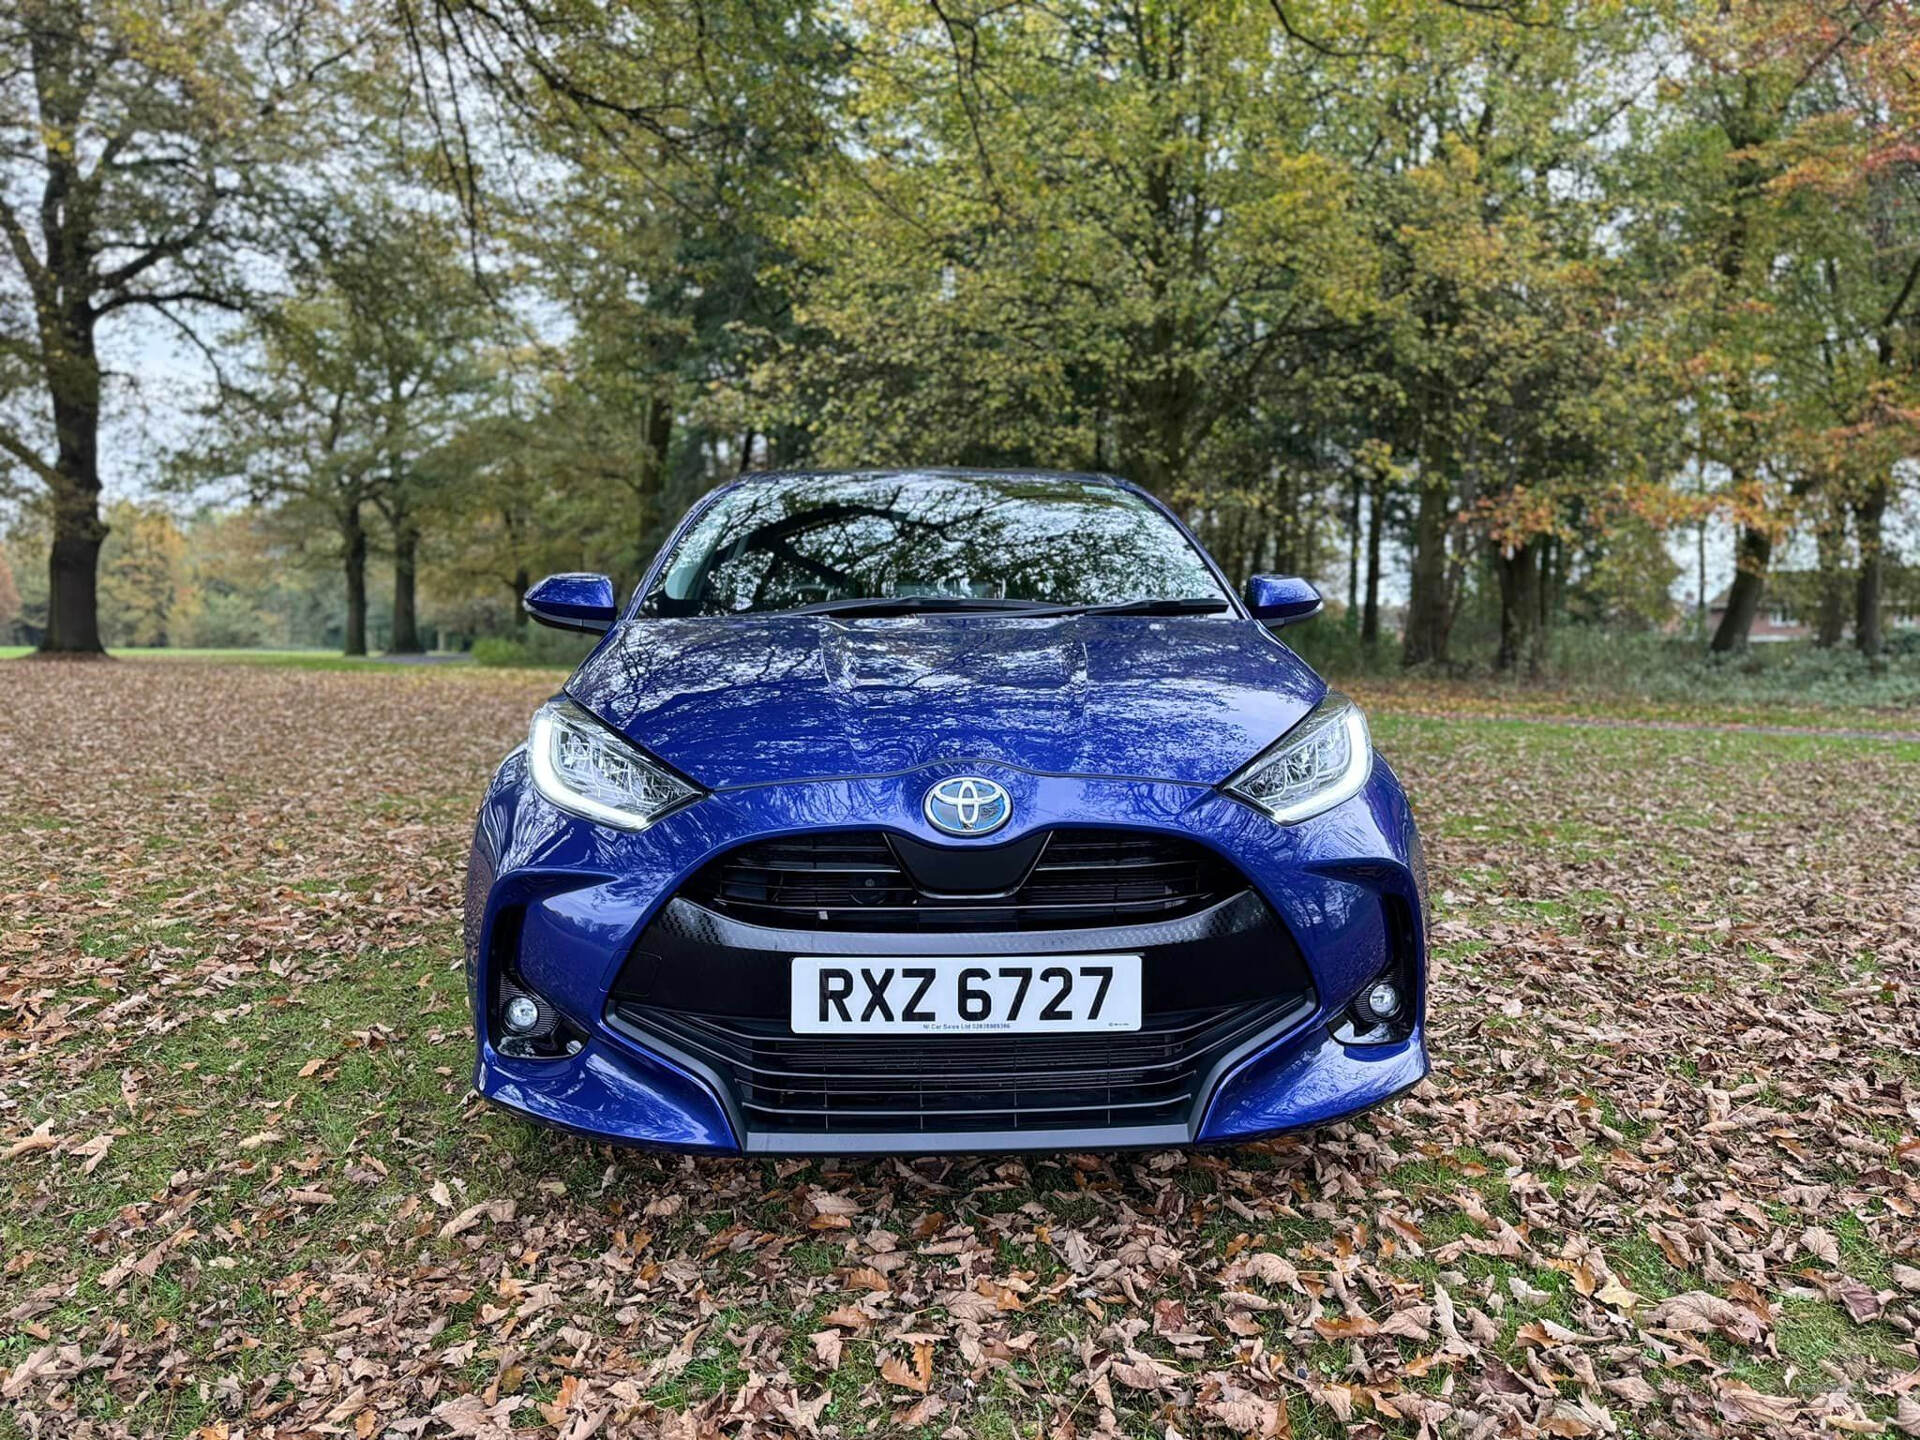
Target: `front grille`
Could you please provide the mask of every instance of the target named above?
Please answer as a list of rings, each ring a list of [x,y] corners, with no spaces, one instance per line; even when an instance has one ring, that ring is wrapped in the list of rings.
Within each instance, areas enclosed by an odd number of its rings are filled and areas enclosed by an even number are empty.
[[[1014,868],[991,890],[979,878],[990,870],[995,848],[925,846],[875,832],[821,833],[757,842],[720,856],[699,871],[680,893],[704,907],[753,923],[784,928],[888,932],[1045,930],[1172,919],[1199,912],[1246,887],[1235,868],[1203,847],[1173,836],[1063,829],[997,849]]]
[[[712,1071],[729,1092],[749,1130],[763,1134],[1004,1132],[1187,1124],[1217,1061],[1310,1004],[1291,995],[1244,1004],[1148,1015],[1139,1032],[1119,1034],[845,1037],[792,1035],[784,1020],[689,1014],[629,1003],[617,1004],[609,1017],[643,1042],[675,1051]]]

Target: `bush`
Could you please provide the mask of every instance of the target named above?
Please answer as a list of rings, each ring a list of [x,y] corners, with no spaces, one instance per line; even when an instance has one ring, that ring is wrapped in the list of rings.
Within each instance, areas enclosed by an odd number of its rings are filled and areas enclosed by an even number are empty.
[[[1357,630],[1348,628],[1343,617],[1324,614],[1314,619],[1285,629],[1279,633],[1288,646],[1323,675],[1343,677],[1367,677],[1398,673],[1401,648],[1398,634],[1383,632],[1376,646],[1368,647],[1361,643]]]
[[[1880,662],[1871,662],[1850,647],[1822,649],[1801,641],[1752,644],[1744,650],[1722,655],[1709,652],[1701,638],[1643,634],[1622,635],[1574,625],[1554,635],[1551,653],[1552,679],[1566,686],[1600,689],[1657,700],[1710,699],[1735,702],[1904,707],[1920,705],[1920,647],[1907,633],[1895,631]]]
[[[1757,643],[1725,656],[1710,653],[1704,637],[1564,624],[1551,631],[1546,665],[1539,681],[1545,688],[1578,696],[1582,692],[1653,702],[1896,708],[1920,708],[1920,630],[1902,629],[1889,632],[1883,657],[1872,663],[1848,645],[1825,651],[1805,641]],[[1334,684],[1360,679],[1390,679],[1400,675],[1398,637],[1388,636],[1370,653],[1339,625],[1321,620],[1284,632],[1289,644]],[[1490,666],[1496,638],[1474,615],[1463,615],[1451,636],[1454,662],[1431,676],[1476,685],[1526,685],[1526,676],[1497,674]]]
[[[214,591],[207,593],[186,624],[183,634],[174,638],[174,643],[196,648],[221,649],[260,648],[268,642],[268,621],[248,599],[239,594]]]
[[[481,666],[496,667],[511,667],[526,666],[532,663],[527,647],[520,642],[503,637],[491,636],[476,640],[471,647],[472,660]]]
[[[471,652],[473,660],[481,666],[498,667],[574,668],[591,649],[597,637],[550,630],[530,628],[522,637],[490,636],[475,640]]]

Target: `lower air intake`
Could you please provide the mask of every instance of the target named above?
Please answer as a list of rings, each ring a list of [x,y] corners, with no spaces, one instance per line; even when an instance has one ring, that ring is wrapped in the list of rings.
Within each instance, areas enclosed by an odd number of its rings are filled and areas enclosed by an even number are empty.
[[[610,1018],[644,1043],[685,1056],[721,1080],[749,1131],[787,1135],[834,1133],[965,1133],[1186,1125],[1220,1061],[1311,1006],[1300,997],[1282,997],[1238,1005],[1149,1015],[1138,1033],[1047,1036],[810,1037],[790,1034],[785,1021],[671,1012],[629,1003],[617,1004]]]

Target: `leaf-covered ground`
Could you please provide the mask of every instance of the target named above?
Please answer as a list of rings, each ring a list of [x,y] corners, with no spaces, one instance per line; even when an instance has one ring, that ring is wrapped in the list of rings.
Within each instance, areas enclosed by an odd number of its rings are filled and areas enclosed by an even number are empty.
[[[530,1128],[473,1101],[456,935],[467,825],[481,782],[553,682],[551,675],[18,662],[0,670],[0,1434],[177,1436],[830,1435],[1521,1434],[1920,1433],[1920,744],[1822,736],[1501,722],[1423,691],[1417,713],[1376,712],[1376,733],[1413,793],[1432,847],[1439,928],[1430,1083],[1361,1122],[1229,1152],[837,1164],[699,1161],[613,1150]]]

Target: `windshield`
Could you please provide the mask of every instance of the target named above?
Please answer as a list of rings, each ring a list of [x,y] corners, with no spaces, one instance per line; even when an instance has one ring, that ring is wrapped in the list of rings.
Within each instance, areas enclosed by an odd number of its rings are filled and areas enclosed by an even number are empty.
[[[1157,509],[1129,490],[1105,483],[1048,476],[909,474],[800,477],[779,483],[750,483],[723,495],[679,542],[644,604],[650,613],[679,616],[781,611],[838,601],[921,597],[1078,606],[1154,598],[1227,600],[1193,543]]]

